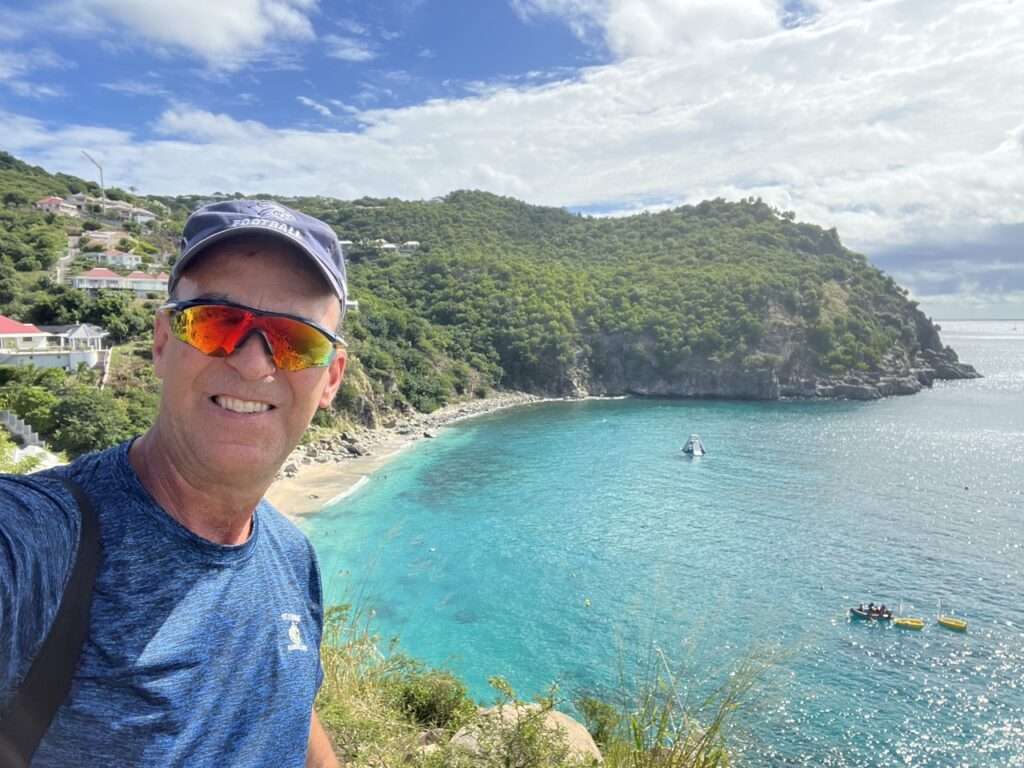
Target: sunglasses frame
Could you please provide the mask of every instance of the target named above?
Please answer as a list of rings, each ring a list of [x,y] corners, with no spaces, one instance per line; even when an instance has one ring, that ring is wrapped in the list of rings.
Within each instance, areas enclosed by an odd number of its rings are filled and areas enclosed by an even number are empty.
[[[346,345],[344,339],[321,325],[304,317],[292,314],[258,309],[250,306],[226,300],[197,298],[197,299],[170,301],[159,307],[157,311],[180,312],[194,307],[205,306],[227,307],[240,310],[259,317],[278,317],[298,322],[311,328],[322,334],[332,343],[334,350],[331,360],[335,358],[338,350],[343,349]],[[317,366],[313,365],[306,367],[326,367],[331,361],[325,364]]]

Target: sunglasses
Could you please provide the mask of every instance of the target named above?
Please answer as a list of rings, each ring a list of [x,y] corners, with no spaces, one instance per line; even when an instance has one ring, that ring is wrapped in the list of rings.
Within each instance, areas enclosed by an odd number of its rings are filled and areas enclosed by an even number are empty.
[[[220,357],[231,355],[255,331],[262,335],[270,349],[274,365],[281,370],[294,371],[329,365],[344,344],[340,337],[314,322],[290,314],[264,311],[229,302],[205,299],[169,302],[159,309],[170,313],[170,327],[174,336],[206,355]]]

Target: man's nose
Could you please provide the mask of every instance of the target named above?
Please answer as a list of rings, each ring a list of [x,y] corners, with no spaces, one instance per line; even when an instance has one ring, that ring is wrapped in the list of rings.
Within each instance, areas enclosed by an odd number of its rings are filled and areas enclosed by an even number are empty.
[[[241,377],[248,380],[260,380],[273,374],[277,369],[272,357],[272,352],[267,341],[259,331],[253,330],[243,342],[235,348],[234,352],[226,358],[228,364],[235,368]]]

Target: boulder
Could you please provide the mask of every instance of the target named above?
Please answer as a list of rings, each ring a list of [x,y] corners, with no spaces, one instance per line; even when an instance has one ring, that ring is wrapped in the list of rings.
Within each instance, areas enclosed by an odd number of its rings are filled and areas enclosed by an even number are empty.
[[[584,726],[566,714],[550,709],[544,716],[544,727],[552,732],[563,731],[569,750],[569,760],[575,763],[585,765],[595,762],[603,764],[603,757],[592,737]],[[539,711],[540,707],[537,703],[526,705],[504,705],[481,709],[477,712],[481,718],[492,721],[499,718],[502,727],[514,728],[519,721],[530,713]],[[482,752],[480,741],[480,726],[475,723],[462,728],[452,738],[450,745],[475,756],[480,756]]]
[[[832,396],[854,400],[871,400],[880,399],[882,395],[878,388],[868,384],[859,384],[841,383],[832,387]]]

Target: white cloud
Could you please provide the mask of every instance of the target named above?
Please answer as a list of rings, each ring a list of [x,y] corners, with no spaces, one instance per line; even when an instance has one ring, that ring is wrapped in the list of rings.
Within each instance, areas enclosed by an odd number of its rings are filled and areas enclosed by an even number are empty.
[[[19,96],[36,99],[50,98],[63,95],[63,90],[58,86],[33,82],[27,78],[39,70],[68,68],[72,65],[50,50],[37,48],[29,51],[10,51],[0,50],[0,84],[6,87]]]
[[[313,39],[315,35],[309,16],[316,10],[317,0],[182,0],[171,2],[140,2],[136,0],[56,0],[35,13],[35,21],[55,29],[76,34],[140,36],[147,44],[155,44],[169,51],[184,50],[203,59],[213,69],[235,70],[250,60],[272,52],[274,44],[284,41],[303,41]],[[121,27],[114,33],[110,28],[110,21]]]
[[[157,83],[134,79],[123,79],[114,82],[102,83],[101,87],[108,90],[132,96],[146,96],[171,97],[170,91]]]
[[[323,116],[328,117],[334,116],[331,109],[325,105],[305,96],[298,96],[297,100],[301,103],[311,108]]]
[[[781,3],[776,0],[510,0],[512,7],[527,22],[541,14],[559,16],[585,41],[599,34],[613,54],[619,59],[637,56],[655,56],[676,54],[708,44],[754,38],[773,33],[781,27],[785,14]]]
[[[356,37],[330,34],[323,38],[326,45],[326,54],[330,57],[353,62],[359,62],[368,61],[376,58],[377,54],[369,41]]]
[[[765,19],[751,9],[751,22],[725,40],[729,24],[714,20],[740,6],[729,1],[716,11],[696,2],[687,8],[711,14],[704,36],[677,50],[654,41],[640,54],[553,82],[484,88],[472,97],[434,100],[406,108],[357,111],[358,131],[278,129],[178,104],[162,114],[152,140],[78,127],[91,143],[69,143],[70,130],[8,115],[0,121],[6,148],[50,169],[88,174],[76,152],[80,145],[105,150],[111,182],[156,193],[212,192],[221,188],[354,197],[366,195],[428,198],[458,188],[479,187],[542,204],[635,206],[755,196],[826,227],[837,226],[845,242],[868,253],[898,245],[977,240],[993,227],[1024,221],[1024,91],[1017,82],[1024,67],[1024,14],[1010,14],[1004,2],[915,0],[866,3],[836,2],[822,9],[817,21],[792,29],[761,29]],[[366,83],[355,104],[377,103],[388,94]],[[624,41],[641,23],[616,22]],[[667,28],[686,17],[667,12]],[[327,101],[335,115],[344,107]],[[666,8],[652,0],[644,8]],[[639,41],[622,44],[638,51]]]
[[[354,19],[346,18],[336,20],[337,26],[348,34],[359,36],[363,36],[369,33],[368,27],[364,24]]]

